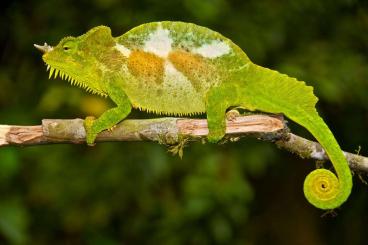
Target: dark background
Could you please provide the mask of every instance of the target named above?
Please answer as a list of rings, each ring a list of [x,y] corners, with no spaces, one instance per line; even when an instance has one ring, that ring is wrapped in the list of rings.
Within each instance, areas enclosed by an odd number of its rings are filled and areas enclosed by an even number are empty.
[[[153,143],[128,142],[99,144],[92,148],[84,145],[56,145],[0,148],[0,244],[247,244],[367,244],[368,190],[355,173],[353,192],[347,203],[335,211],[337,216],[327,215],[308,204],[303,195],[302,186],[305,176],[316,167],[314,162],[303,160],[279,149],[275,145],[251,139],[245,139],[240,142],[218,145],[194,143],[185,149],[183,160],[169,154],[166,147]],[[368,6],[367,1],[347,0],[276,0],[254,1],[196,0],[172,1],[135,0],[33,1],[2,2],[0,28],[0,124],[39,124],[42,118],[71,118],[98,115],[111,106],[111,102],[93,96],[58,79],[49,80],[39,53],[32,44],[47,42],[53,45],[66,35],[78,36],[94,26],[102,24],[110,26],[115,37],[135,26],[149,21],[176,20],[192,22],[212,28],[230,38],[246,51],[251,60],[256,63],[296,77],[315,87],[315,93],[320,99],[318,109],[345,151],[355,152],[361,146],[361,154],[367,155],[368,137]],[[305,130],[291,123],[294,132],[309,138]],[[134,111],[130,117],[135,118],[153,116]]]

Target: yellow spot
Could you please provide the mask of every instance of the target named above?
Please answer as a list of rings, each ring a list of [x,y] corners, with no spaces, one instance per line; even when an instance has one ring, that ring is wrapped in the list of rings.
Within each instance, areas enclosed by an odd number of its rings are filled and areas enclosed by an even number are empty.
[[[164,60],[156,55],[152,53],[141,51],[132,51],[129,57],[128,62],[128,68],[131,74],[141,79],[145,80],[159,84],[163,82],[164,64]]]

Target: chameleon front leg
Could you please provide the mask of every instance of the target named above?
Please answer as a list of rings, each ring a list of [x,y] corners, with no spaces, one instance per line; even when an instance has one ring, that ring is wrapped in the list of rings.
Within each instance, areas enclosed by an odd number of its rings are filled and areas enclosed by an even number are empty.
[[[108,89],[108,94],[114,103],[116,103],[117,107],[108,110],[103,113],[99,118],[95,120],[90,117],[86,117],[84,124],[86,131],[86,141],[88,145],[93,145],[97,134],[104,130],[112,128],[115,125],[122,120],[130,113],[131,109],[131,104],[128,98],[123,90],[120,86],[116,86],[110,85]]]

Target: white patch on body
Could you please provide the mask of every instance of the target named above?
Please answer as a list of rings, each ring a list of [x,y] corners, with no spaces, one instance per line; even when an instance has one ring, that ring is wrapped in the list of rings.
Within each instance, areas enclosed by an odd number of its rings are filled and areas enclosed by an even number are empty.
[[[166,63],[165,61],[165,75],[168,76],[175,76],[179,78],[180,77],[184,76],[184,75],[175,68],[171,62],[167,61]],[[187,79],[185,77],[183,78]]]
[[[116,43],[115,48],[120,52],[126,57],[129,57],[131,53],[131,51],[123,45],[122,45],[118,43]]]
[[[172,49],[172,46],[173,40],[169,37],[170,31],[159,26],[154,32],[149,34],[148,40],[144,43],[144,51],[153,53],[158,56],[165,58],[166,58]]]
[[[161,98],[164,100],[169,100],[167,101],[173,100],[172,104],[174,105],[177,98],[174,98],[173,95],[176,94],[180,100],[184,103],[176,106],[181,111],[186,111],[189,104],[196,105],[196,107],[204,107],[203,100],[202,102],[201,97],[195,89],[190,81],[184,74],[177,70],[171,62],[166,61],[164,71],[165,71],[164,76],[164,81],[163,86],[165,93],[162,97],[169,97],[167,98]]]
[[[194,53],[202,55],[203,57],[210,58],[216,58],[224,55],[229,53],[231,49],[230,48],[228,44],[227,44],[223,41],[213,40],[211,43],[202,45],[202,46],[193,50]]]
[[[193,91],[194,93],[194,89],[191,83],[186,76],[175,68],[173,64],[169,61],[166,61],[164,67],[164,86],[165,88],[167,84],[167,89],[170,89],[180,91],[187,91],[185,92]]]

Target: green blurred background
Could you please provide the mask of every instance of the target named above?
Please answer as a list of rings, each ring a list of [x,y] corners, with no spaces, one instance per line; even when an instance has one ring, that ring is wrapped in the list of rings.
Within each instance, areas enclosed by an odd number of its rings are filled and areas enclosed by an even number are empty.
[[[302,192],[302,185],[306,174],[315,168],[315,162],[304,160],[278,149],[275,145],[251,139],[245,139],[239,142],[219,146],[194,143],[185,149],[183,160],[169,154],[166,147],[153,143],[103,143],[91,148],[84,145],[52,145],[21,148],[12,147],[0,149],[0,244],[318,244],[368,244],[368,189],[355,174],[353,192],[348,202],[336,211],[337,216],[326,215],[308,204]],[[110,26],[115,37],[135,26],[149,21],[176,20],[192,22],[209,27],[222,33],[243,48],[255,63],[275,69],[306,81],[315,87],[315,92],[320,99],[317,107],[344,149],[353,152],[362,147],[361,153],[367,155],[368,135],[368,1],[348,0],[267,0],[263,1],[225,0],[207,0],[161,1],[147,0],[21,1],[4,1],[1,11],[0,117],[0,124],[39,124],[42,118],[71,118],[98,115],[112,103],[90,95],[59,80],[49,80],[39,52],[33,48],[33,43],[56,43],[63,37],[69,35],[78,36],[92,27],[102,24]],[[290,122],[294,132],[309,138],[305,130]],[[153,116],[134,111],[130,118],[143,118]]]

